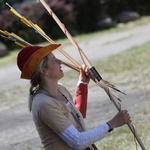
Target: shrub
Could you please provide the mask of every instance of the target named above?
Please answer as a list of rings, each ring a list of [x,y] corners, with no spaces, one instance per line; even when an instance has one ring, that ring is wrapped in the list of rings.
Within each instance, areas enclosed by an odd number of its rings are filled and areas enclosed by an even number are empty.
[[[146,0],[137,0],[139,1],[134,0],[130,1],[131,0],[93,0],[95,1],[87,0],[45,0],[52,8],[58,17],[65,25],[71,34],[74,35],[83,33],[92,32],[100,29],[97,24],[102,20],[109,18],[112,20],[112,24],[116,24],[118,14],[119,14],[123,11],[131,11],[138,12],[139,16],[149,14],[150,5],[147,5]],[[46,10],[41,3],[37,3],[36,0],[24,0],[24,3],[14,4],[21,14],[34,23],[39,25],[46,33],[50,37],[55,40],[59,38],[63,38],[64,34]],[[46,40],[39,35],[35,34],[34,30],[29,28],[25,25],[19,21],[19,19],[10,12],[8,8],[4,10],[4,3],[1,2],[4,0],[1,0],[0,3],[2,3],[0,6],[0,29],[9,31],[10,32],[14,32],[32,44],[41,42]],[[12,45],[6,40],[2,39],[0,40],[8,45]],[[13,4],[17,2],[17,0],[10,0]]]

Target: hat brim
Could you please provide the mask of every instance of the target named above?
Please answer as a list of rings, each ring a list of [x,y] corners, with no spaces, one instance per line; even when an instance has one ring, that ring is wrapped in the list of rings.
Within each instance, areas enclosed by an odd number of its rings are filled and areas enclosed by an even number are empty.
[[[48,55],[54,50],[58,48],[61,44],[52,44],[41,48],[31,55],[25,64],[24,64],[21,75],[21,78],[26,79],[31,79],[32,76],[36,69],[38,65],[41,61],[42,59]]]

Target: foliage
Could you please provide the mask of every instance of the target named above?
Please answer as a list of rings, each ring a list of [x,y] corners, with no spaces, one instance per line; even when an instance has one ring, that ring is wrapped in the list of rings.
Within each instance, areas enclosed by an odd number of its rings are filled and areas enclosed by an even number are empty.
[[[143,82],[144,77],[143,74],[144,71],[143,67],[147,69],[148,71],[149,66],[148,62],[149,50],[150,43],[147,43],[143,45],[136,48],[133,48],[123,53],[116,56],[113,56],[109,59],[107,61],[99,61],[98,64],[103,64],[103,62],[107,65],[104,66],[106,69],[101,70],[102,72],[108,69],[109,67],[110,62],[116,66],[119,70],[119,72],[127,78],[126,74],[123,70],[124,70],[124,66],[123,65],[119,65],[120,62],[124,61],[124,65],[127,62],[126,59],[129,56],[134,56],[135,58],[136,63],[138,63],[139,67],[135,66],[132,67],[132,72],[131,69],[127,71],[132,73],[131,74],[128,78],[130,78],[130,83],[133,70],[135,70],[141,68],[143,69],[140,73],[142,75],[140,79],[137,81],[141,83],[137,85],[144,85]],[[135,146],[134,138],[127,126],[125,126],[114,130],[111,134],[111,135],[95,144],[98,146],[99,150],[131,150],[136,149],[136,144]],[[133,124],[137,130],[137,133],[143,142],[147,149],[150,149],[150,144],[149,146],[150,138],[149,134],[150,130],[150,126],[149,128],[150,120],[150,116],[149,105],[148,105],[142,109],[142,106],[140,110],[136,110],[132,117],[136,118],[132,120],[134,120]],[[19,95],[18,97],[18,93],[26,93],[28,86],[28,84],[26,88],[25,84],[22,88],[18,87],[15,87],[11,90],[7,90],[6,92],[0,93],[0,97],[1,107],[4,105],[12,105],[27,102],[23,99],[20,99]],[[23,150],[43,150],[42,146],[37,147],[28,147]],[[71,73],[74,75],[74,73],[73,69],[72,72],[71,72],[65,73],[65,81],[63,80],[66,85],[68,80],[68,75]],[[118,72],[115,71],[115,83],[118,79]],[[148,80],[147,84],[149,85],[150,81],[149,75],[149,71],[146,78]],[[130,58],[127,64],[131,63],[131,67],[133,62]],[[118,63],[116,63],[116,57],[117,59]],[[70,79],[73,80],[74,76]],[[139,145],[137,149],[140,149]],[[14,95],[13,97],[9,95]],[[95,126],[93,122],[93,127]],[[143,60],[142,64],[141,60]]]
[[[120,0],[100,0],[101,5],[102,9],[102,12],[101,13],[108,15],[112,17],[116,17],[120,12],[125,11],[135,11],[139,13],[139,14],[143,16],[144,15],[150,15],[149,8],[150,10],[150,6],[147,1],[147,0]]]
[[[5,5],[6,2],[12,5],[20,3],[26,0],[18,0],[20,1],[16,0],[0,0],[0,10],[6,9],[6,3]]]
[[[16,5],[15,8],[19,11],[21,15],[25,16],[26,18],[30,20],[34,23],[39,25],[46,33],[49,36],[53,39],[63,38],[65,36],[48,13],[43,6],[39,3],[24,3],[20,5]],[[33,29],[29,28],[20,21],[19,20],[18,18],[9,11],[9,9],[5,9],[1,11],[0,16],[0,27],[2,30],[6,30],[9,32],[13,32],[17,34],[26,40],[33,44],[36,43],[38,43],[44,41],[44,39],[39,35],[34,32]],[[68,29],[72,28],[73,29],[74,27],[74,20],[73,9],[73,5],[65,0],[59,2],[59,0],[52,1],[48,0],[47,3],[51,6],[53,10],[58,16],[65,25],[66,25]],[[2,39],[3,42],[8,45],[10,44],[10,41],[9,41]],[[73,33],[74,30],[72,30]]]
[[[150,5],[144,0],[115,0],[114,1],[110,0],[93,0],[95,1],[87,0],[81,0],[83,1],[75,0],[46,0],[47,4],[51,6],[53,10],[60,19],[65,25],[69,31],[73,36],[79,34],[91,32],[99,30],[97,24],[99,20],[108,17],[114,18],[113,19],[114,24],[119,13],[126,10],[138,12],[140,15],[149,15]],[[17,0],[8,0],[6,1],[19,10],[19,12],[34,23],[38,24],[46,33],[49,36],[53,39],[57,39],[64,38],[64,35],[58,26],[42,5],[35,0],[20,0],[18,5]],[[0,0],[0,29],[9,31],[10,32],[14,32],[32,44],[41,42],[45,40],[41,36],[36,34],[33,30],[27,27],[15,16],[9,11],[5,4],[6,0]],[[10,45],[10,42],[1,38],[0,40],[4,42],[5,44]],[[3,9],[5,6],[7,9]],[[25,2],[21,4],[20,2]]]
[[[111,133],[111,135],[104,139],[96,143],[97,147],[98,145],[99,150],[126,150],[141,149],[141,148],[137,142],[133,135],[127,126],[124,126],[119,129],[119,128],[115,130]],[[146,119],[150,117],[150,112],[147,106],[146,108],[144,108],[135,112],[134,115],[134,121],[136,122],[133,122],[135,129],[139,129],[136,131],[139,137],[142,141],[145,147],[148,149],[150,148],[149,141],[150,143],[149,130],[149,126],[146,126],[150,123],[150,119]]]
[[[107,59],[107,61],[101,61],[97,62],[98,66],[95,67],[103,73],[108,72],[110,75],[110,71],[115,73],[114,77],[116,82],[119,78],[117,74],[119,73],[126,78],[127,78],[125,71],[131,72],[128,77],[131,83],[131,77],[135,75],[132,74],[134,69],[135,70],[139,71],[135,74],[136,78],[139,74],[141,74],[141,78],[139,78],[139,81],[138,88],[140,84],[145,86],[142,81],[146,78],[148,80],[145,84],[149,85],[150,78],[149,70],[146,77],[144,76],[143,75],[145,71],[143,70],[148,70],[149,66],[149,60],[150,50],[149,52],[150,43],[147,43],[143,45],[138,47],[133,48],[123,53],[116,56],[110,57],[112,58]],[[109,150],[107,149],[114,150],[131,150],[136,149],[135,147],[134,138],[129,130],[125,125],[125,128],[116,129],[114,132],[112,132],[110,136],[97,143],[96,143],[99,149],[102,150]],[[137,117],[137,118],[132,120],[138,120],[134,123],[136,129],[138,129],[137,132],[140,137],[142,137],[142,140],[147,149],[150,149],[150,138],[149,134],[150,130],[149,131],[150,118],[149,120],[150,116],[149,106],[148,106],[143,110],[139,110],[141,111],[135,113]],[[14,87],[13,90],[7,90],[7,92],[0,93],[1,99],[0,97],[1,106],[8,104],[10,105],[16,103],[14,104],[18,104],[17,98],[18,99],[22,102],[26,101],[19,98],[18,93],[24,93],[27,91],[27,87],[23,88],[18,87]],[[28,147],[23,150],[43,150],[40,145],[38,148],[32,147]],[[67,76],[64,83],[67,83],[68,79],[68,73],[64,75]],[[6,60],[5,63],[8,63],[8,60]],[[72,71],[73,76],[74,75],[74,71]],[[16,54],[14,55],[13,53],[13,57],[17,55]],[[1,60],[0,63],[1,62],[5,61],[0,59]],[[16,60],[16,57],[12,59]],[[111,81],[113,77],[111,75]],[[105,64],[103,65],[101,67],[101,64]],[[9,95],[14,95],[13,97]],[[141,69],[141,72],[138,70]],[[12,56],[12,52],[10,55]],[[73,78],[72,76],[71,81]],[[2,58],[5,59],[7,58]],[[15,100],[16,102],[13,101]]]

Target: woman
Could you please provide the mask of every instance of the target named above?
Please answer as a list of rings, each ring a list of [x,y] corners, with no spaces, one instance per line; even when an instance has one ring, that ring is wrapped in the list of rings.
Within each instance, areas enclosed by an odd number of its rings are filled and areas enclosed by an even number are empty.
[[[77,109],[73,102],[72,97],[68,91],[63,85],[58,82],[64,75],[61,66],[62,62],[55,57],[52,52],[54,50],[61,46],[56,44],[52,44],[44,47],[35,46],[27,47],[22,49],[19,53],[17,59],[17,64],[21,72],[21,78],[30,80],[31,84],[29,100],[29,108],[33,115],[33,119],[45,150],[80,150],[92,148],[91,144],[107,136],[112,129],[119,127],[127,123],[131,122],[128,112],[124,110],[120,112],[112,119],[106,123],[105,123],[85,132],[85,126],[83,120],[83,115],[84,117],[86,112],[87,96],[87,88],[89,81],[88,73],[89,74],[87,67],[81,66],[80,72],[76,99],[75,103],[77,107]]]

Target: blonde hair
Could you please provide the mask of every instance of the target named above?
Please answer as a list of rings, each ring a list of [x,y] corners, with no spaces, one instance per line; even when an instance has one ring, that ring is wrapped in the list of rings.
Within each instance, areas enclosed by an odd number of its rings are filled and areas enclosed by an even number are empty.
[[[44,58],[39,64],[36,70],[32,76],[31,80],[30,81],[30,86],[31,84],[29,91],[28,106],[29,111],[31,112],[32,110],[32,103],[37,90],[38,90],[40,84],[42,80],[42,77],[40,75],[40,70],[43,68],[47,68],[48,66],[48,57],[47,56],[45,57]]]

